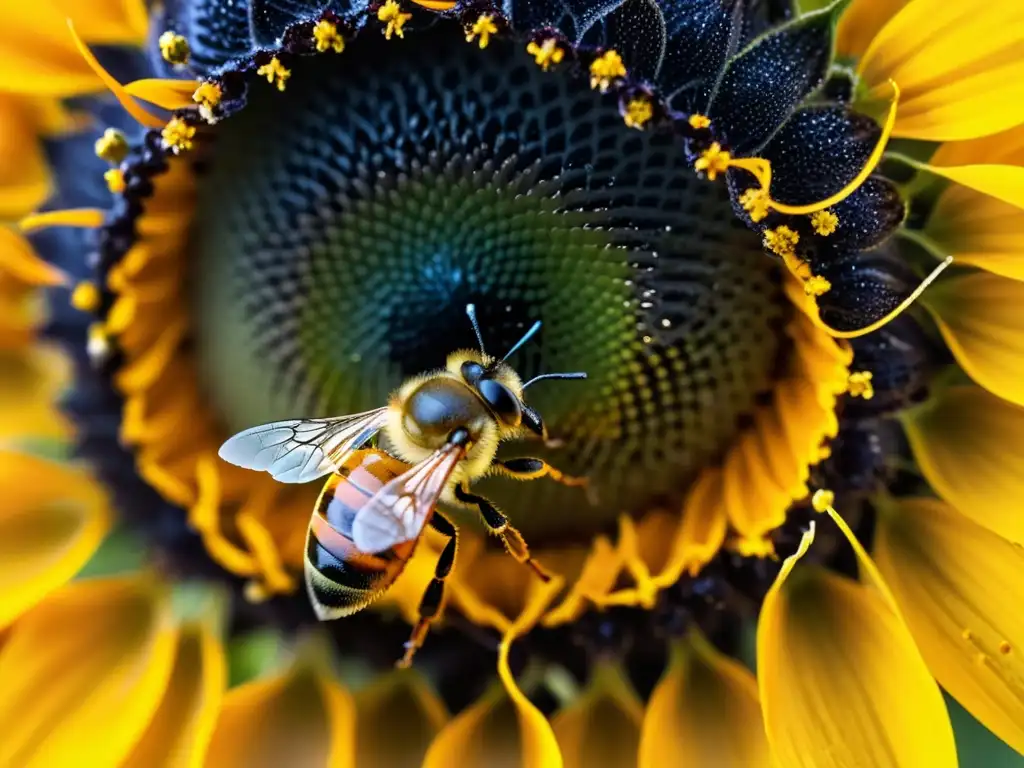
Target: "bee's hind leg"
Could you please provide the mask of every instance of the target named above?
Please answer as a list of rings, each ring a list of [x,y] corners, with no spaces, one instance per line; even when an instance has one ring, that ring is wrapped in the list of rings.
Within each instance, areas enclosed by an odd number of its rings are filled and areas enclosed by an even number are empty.
[[[424,593],[418,608],[418,619],[405,646],[404,657],[395,665],[401,668],[409,667],[416,652],[422,645],[432,623],[436,618],[443,602],[445,581],[453,569],[458,543],[458,532],[454,525],[438,511],[435,511],[429,525],[449,539],[436,562],[434,576]]]
[[[583,489],[588,501],[593,505],[597,505],[596,491],[590,483],[589,478],[567,475],[540,458],[530,457],[520,457],[501,460],[495,459],[491,465],[491,473],[525,481],[547,477],[556,482],[571,487],[579,487]]]
[[[530,567],[545,582],[550,581],[551,575],[532,558],[527,545],[520,532],[510,524],[506,516],[486,498],[471,492],[465,484],[455,485],[454,494],[457,500],[469,506],[477,507],[490,533],[499,536],[502,540],[509,554],[513,556],[517,561]]]

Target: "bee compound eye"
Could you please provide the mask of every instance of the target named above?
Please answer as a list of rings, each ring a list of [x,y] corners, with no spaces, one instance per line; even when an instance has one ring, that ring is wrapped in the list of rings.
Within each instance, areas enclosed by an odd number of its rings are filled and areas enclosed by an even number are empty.
[[[473,361],[467,361],[461,364],[460,372],[464,380],[471,385],[476,385],[484,373],[484,368],[480,363]]]
[[[498,418],[507,425],[518,426],[522,419],[522,409],[518,399],[507,386],[493,379],[487,378],[481,378],[477,385],[478,392]]]

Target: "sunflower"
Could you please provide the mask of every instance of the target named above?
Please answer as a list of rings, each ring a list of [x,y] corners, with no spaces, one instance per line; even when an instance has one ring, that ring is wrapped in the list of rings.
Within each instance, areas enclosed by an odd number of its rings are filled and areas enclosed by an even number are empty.
[[[1024,314],[1024,9],[1016,2],[627,0],[623,2],[187,0],[53,0],[6,10],[0,34],[0,371],[3,507],[0,524],[0,766],[610,766],[956,766],[958,755],[943,690],[1014,750],[1024,753]],[[586,370],[587,380],[529,390],[553,440],[509,445],[588,481],[588,493],[550,481],[483,480],[551,580],[518,564],[469,512],[449,509],[462,535],[442,614],[409,670],[393,670],[445,541],[428,530],[402,576],[369,611],[319,624],[301,587],[307,526],[318,488],[280,483],[222,462],[217,448],[236,431],[277,419],[351,414],[382,406],[396,386],[476,343],[465,306],[475,304],[488,348],[508,349],[539,319],[543,327],[515,358],[519,374]]]

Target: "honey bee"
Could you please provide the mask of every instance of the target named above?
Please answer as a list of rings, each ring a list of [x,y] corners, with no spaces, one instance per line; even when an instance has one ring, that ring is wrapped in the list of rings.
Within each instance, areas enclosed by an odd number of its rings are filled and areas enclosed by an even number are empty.
[[[409,666],[443,603],[444,583],[454,567],[459,532],[451,521],[435,507],[439,502],[478,510],[489,532],[501,538],[509,554],[547,581],[549,575],[532,559],[523,537],[492,502],[470,490],[471,482],[494,473],[526,481],[546,476],[562,484],[587,488],[587,479],[566,475],[539,458],[497,459],[499,443],[531,435],[553,445],[541,416],[523,401],[525,389],[543,379],[583,379],[586,373],[548,373],[524,382],[506,361],[541,328],[538,320],[500,360],[487,354],[473,304],[467,310],[480,350],[460,350],[449,355],[444,368],[411,378],[392,394],[386,407],[336,418],[283,420],[245,430],[225,442],[218,453],[224,460],[245,468],[266,471],[283,483],[303,483],[331,474],[316,502],[307,532],[304,561],[305,581],[312,606],[320,620],[335,619],[361,610],[383,594],[401,574],[427,524],[448,538],[421,601],[417,620],[398,666]],[[364,447],[379,434],[380,446]]]

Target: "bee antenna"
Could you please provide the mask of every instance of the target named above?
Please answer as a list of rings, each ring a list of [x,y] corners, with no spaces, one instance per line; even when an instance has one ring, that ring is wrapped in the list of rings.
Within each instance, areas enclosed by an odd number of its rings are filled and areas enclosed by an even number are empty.
[[[527,342],[532,338],[541,327],[541,321],[536,321],[526,332],[506,353],[502,359],[503,362],[513,355],[517,351]]]
[[[486,358],[487,354],[485,350],[481,331],[476,314],[475,305],[471,303],[466,306],[466,312],[472,324],[482,355]]]
[[[584,372],[573,372],[569,373],[549,373],[536,376],[525,383],[522,388],[524,390],[534,383],[541,380],[548,379],[586,379],[588,375]]]

